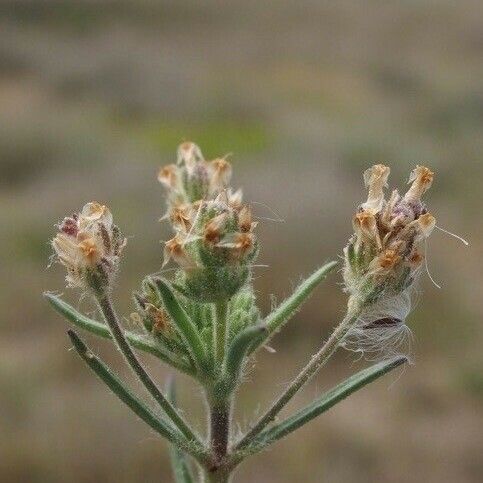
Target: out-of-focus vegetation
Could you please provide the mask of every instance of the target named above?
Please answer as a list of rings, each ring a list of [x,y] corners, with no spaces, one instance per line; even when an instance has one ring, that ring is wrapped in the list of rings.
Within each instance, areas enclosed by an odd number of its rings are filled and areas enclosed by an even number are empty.
[[[233,152],[234,184],[242,186],[260,218],[284,218],[284,224],[261,220],[262,252],[255,279],[261,306],[267,311],[272,293],[280,300],[303,275],[340,253],[351,231],[350,216],[363,195],[361,171],[376,161],[392,165],[391,183],[402,185],[412,165],[424,162],[438,173],[427,199],[440,225],[470,239],[469,249],[438,231],[431,238],[427,252],[433,277],[444,287],[439,291],[424,277],[409,320],[416,339],[412,347],[417,365],[354,396],[313,424],[240,469],[240,482],[478,482],[482,476],[483,382],[481,181],[483,137],[483,12],[479,1],[346,2],[165,1],[2,1],[0,5],[0,203],[1,209],[0,424],[0,480],[7,482],[131,482],[170,481],[166,447],[97,383],[70,351],[64,323],[40,297],[43,289],[63,290],[63,270],[47,269],[54,222],[92,198],[109,204],[124,232],[130,236],[115,298],[124,314],[131,312],[130,292],[145,273],[161,268],[160,240],[169,237],[166,227],[157,222],[164,209],[161,189],[154,178],[158,165],[172,162],[178,141],[197,140],[209,158]],[[339,277],[333,276],[273,344],[278,353],[261,355],[242,395],[241,421],[246,422],[275,395],[315,349],[344,310]],[[293,404],[306,402],[348,372],[355,357],[343,352]],[[202,397],[186,383],[180,397],[193,414],[198,414]],[[120,357],[107,343],[90,340],[117,368]],[[166,371],[149,361],[152,370],[164,379]],[[93,310],[86,299],[77,304],[85,311]],[[65,290],[67,299],[77,301],[77,294]]]

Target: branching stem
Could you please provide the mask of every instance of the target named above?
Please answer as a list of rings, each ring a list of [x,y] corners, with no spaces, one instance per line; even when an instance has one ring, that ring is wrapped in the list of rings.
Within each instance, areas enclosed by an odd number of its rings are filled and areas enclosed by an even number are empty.
[[[338,325],[329,338],[323,345],[319,351],[313,356],[310,361],[298,375],[289,385],[284,392],[272,405],[247,434],[240,440],[235,449],[242,449],[249,445],[253,440],[267,425],[271,423],[285,406],[296,394],[320,369],[337,349],[340,342],[357,319],[360,313],[360,309],[355,309],[347,314],[343,321]]]
[[[198,438],[179,414],[175,407],[169,402],[148,374],[138,359],[125,337],[122,330],[108,294],[104,292],[96,293],[96,300],[104,318],[118,347],[129,365],[145,387],[152,396],[159,404],[166,414],[175,425],[188,440],[201,444]]]

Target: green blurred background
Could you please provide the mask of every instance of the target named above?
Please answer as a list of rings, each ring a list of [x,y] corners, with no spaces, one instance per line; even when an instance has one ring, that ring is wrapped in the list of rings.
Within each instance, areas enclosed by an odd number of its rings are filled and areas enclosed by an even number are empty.
[[[256,483],[323,482],[480,482],[483,477],[482,239],[481,200],[483,105],[483,10],[479,1],[420,0],[402,2],[242,1],[1,1],[0,6],[0,158],[1,252],[0,379],[0,482],[170,482],[166,446],[103,388],[69,349],[65,324],[40,297],[43,290],[64,291],[67,299],[90,314],[93,309],[89,301],[64,288],[61,268],[47,268],[55,222],[93,198],[109,205],[129,240],[115,296],[123,315],[133,310],[129,295],[144,274],[160,269],[162,252],[160,240],[169,238],[168,227],[157,222],[164,209],[162,190],[155,178],[158,166],[172,162],[177,144],[185,139],[199,142],[207,158],[233,152],[234,186],[242,186],[258,217],[283,218],[283,223],[262,221],[259,227],[262,249],[254,280],[262,310],[270,309],[272,293],[279,302],[302,277],[326,260],[338,257],[351,231],[351,214],[364,195],[361,172],[376,161],[392,166],[391,182],[402,187],[415,163],[428,164],[437,174],[427,200],[440,225],[470,239],[470,248],[437,231],[431,238],[427,249],[432,275],[443,287],[439,290],[423,275],[416,309],[407,321],[414,333],[414,365],[367,388],[241,468],[237,480]],[[340,274],[333,274],[273,344],[278,353],[261,355],[240,396],[239,419],[242,427],[275,396],[304,363],[345,310]],[[310,400],[341,377],[365,365],[349,353],[341,353],[296,400],[292,408]],[[198,390],[182,379],[181,399],[194,419],[201,414],[202,399]],[[114,348],[89,336],[92,345],[129,379]],[[152,372],[164,381],[168,370],[145,358]]]

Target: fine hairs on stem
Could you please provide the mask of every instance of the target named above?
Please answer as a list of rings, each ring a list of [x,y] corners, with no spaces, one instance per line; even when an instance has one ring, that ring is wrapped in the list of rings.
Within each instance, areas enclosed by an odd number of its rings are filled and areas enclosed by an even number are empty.
[[[319,285],[339,264],[333,260],[323,264],[296,287],[291,295],[266,315],[262,315],[257,306],[252,280],[259,247],[256,228],[266,218],[253,216],[250,203],[244,203],[242,190],[231,188],[232,167],[225,157],[206,160],[197,144],[186,142],[179,146],[175,162],[160,168],[157,178],[166,191],[167,210],[160,220],[170,222],[173,237],[164,242],[163,267],[170,262],[173,266],[147,275],[133,293],[132,331],[124,328],[114,306],[113,286],[126,242],[108,207],[96,202],[87,203],[81,211],[63,219],[52,242],[55,260],[65,267],[67,284],[92,297],[98,306],[100,321],[82,314],[55,294],[46,291],[45,296],[54,309],[77,328],[114,342],[146,393],[138,396],[95,354],[71,328],[67,333],[82,362],[128,407],[169,445],[175,483],[226,483],[232,481],[237,467],[248,458],[302,427],[355,392],[407,362],[403,345],[411,335],[405,321],[411,310],[411,294],[427,261],[421,250],[437,223],[421,199],[432,184],[434,173],[426,167],[417,166],[410,175],[410,187],[402,196],[396,189],[386,198],[389,168],[380,164],[370,167],[363,175],[368,194],[352,216],[353,233],[344,249],[343,268],[344,288],[348,295],[346,314],[300,371],[243,435],[235,431],[234,409],[249,361],[284,327]],[[339,347],[366,355],[375,363],[345,379],[304,407],[280,420],[280,412],[329,361]],[[202,389],[206,400],[207,434],[198,434],[176,397],[174,375],[165,386],[160,384],[146,371],[137,351],[146,352],[173,370],[188,376]],[[466,241],[438,227],[441,231]]]

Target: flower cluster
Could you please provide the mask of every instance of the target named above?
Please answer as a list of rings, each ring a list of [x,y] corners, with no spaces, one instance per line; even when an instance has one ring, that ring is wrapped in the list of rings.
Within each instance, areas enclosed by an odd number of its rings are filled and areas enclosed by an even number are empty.
[[[67,284],[87,290],[97,304],[104,324],[85,316],[53,293],[44,294],[52,306],[73,324],[100,337],[111,338],[156,406],[152,406],[130,389],[83,341],[72,329],[68,333],[75,350],[87,365],[129,408],[172,446],[175,474],[185,480],[195,481],[192,471],[195,461],[200,470],[200,481],[229,482],[234,469],[247,457],[258,452],[312,420],[340,400],[406,362],[408,358],[398,352],[410,333],[404,321],[411,308],[411,289],[424,259],[418,248],[435,227],[435,219],[427,211],[420,198],[431,185],[434,174],[427,168],[419,166],[411,173],[409,191],[401,196],[396,189],[386,201],[384,194],[390,168],[377,164],[363,173],[369,195],[353,218],[354,233],[345,249],[344,280],[349,299],[346,315],[304,367],[245,434],[235,437],[233,410],[238,389],[243,382],[251,359],[288,322],[316,288],[337,265],[335,261],[327,263],[311,274],[278,306],[263,318],[258,308],[250,274],[259,247],[254,233],[256,225],[250,207],[242,203],[242,192],[230,188],[232,169],[227,159],[205,160],[199,147],[191,142],[179,145],[177,162],[161,169],[157,178],[167,191],[167,212],[164,218],[170,221],[174,235],[164,246],[165,264],[172,260],[176,265],[173,279],[167,280],[158,273],[147,275],[134,295],[135,312],[131,314],[132,330],[126,330],[112,303],[110,290],[126,240],[114,224],[110,210],[97,203],[87,203],[80,213],[64,218],[52,243],[59,262],[67,267]],[[280,413],[292,399],[317,373],[340,346],[357,352],[397,356],[355,374],[286,419],[279,420]],[[167,394],[158,386],[135,353],[143,350],[197,381],[203,389],[206,402],[208,431],[201,436],[175,402],[174,381],[169,384]]]
[[[52,241],[52,246],[59,262],[65,266],[67,270],[66,280],[69,286],[88,289],[97,281],[107,286],[114,276],[117,270],[121,253],[126,243],[126,239],[122,235],[117,226],[113,224],[112,214],[107,207],[95,202],[86,204],[80,213],[65,218],[58,226],[59,232]]]
[[[164,218],[169,219],[175,233],[173,238],[165,242],[164,257],[165,264],[172,258],[180,268],[176,278],[177,288],[187,296],[203,302],[211,302],[232,297],[244,284],[249,276],[251,264],[257,253],[257,242],[253,231],[256,225],[253,219],[250,207],[242,203],[242,190],[233,191],[229,186],[232,170],[230,163],[222,158],[209,161],[204,160],[201,150],[196,144],[187,142],[180,145],[178,149],[177,163],[162,167],[157,178],[168,191],[168,210]]]
[[[396,295],[401,293],[412,285],[419,271],[424,258],[417,246],[430,235],[435,225],[435,218],[428,212],[420,198],[432,184],[433,174],[427,167],[417,166],[410,175],[411,186],[403,197],[397,190],[393,191],[389,199],[385,201],[384,192],[390,171],[388,167],[379,164],[368,169],[364,174],[364,180],[368,190],[368,198],[359,208],[353,219],[354,234],[344,251],[345,256],[344,279],[346,288],[351,296],[360,300],[376,300],[381,294]]]
[[[430,235],[435,225],[435,219],[427,210],[421,198],[424,193],[432,184],[433,174],[427,167],[417,166],[412,172],[409,179],[411,186],[403,197],[395,189],[388,200],[383,196],[390,170],[387,166],[378,164],[368,169],[364,174],[364,180],[368,190],[368,198],[359,208],[353,219],[354,233],[344,251],[345,258],[344,275],[345,286],[350,295],[349,304],[363,304],[356,322],[344,337],[342,345],[347,349],[363,353],[367,356],[378,359],[396,355],[409,349],[410,330],[404,323],[411,309],[411,289],[419,273],[424,259],[418,245]]]

